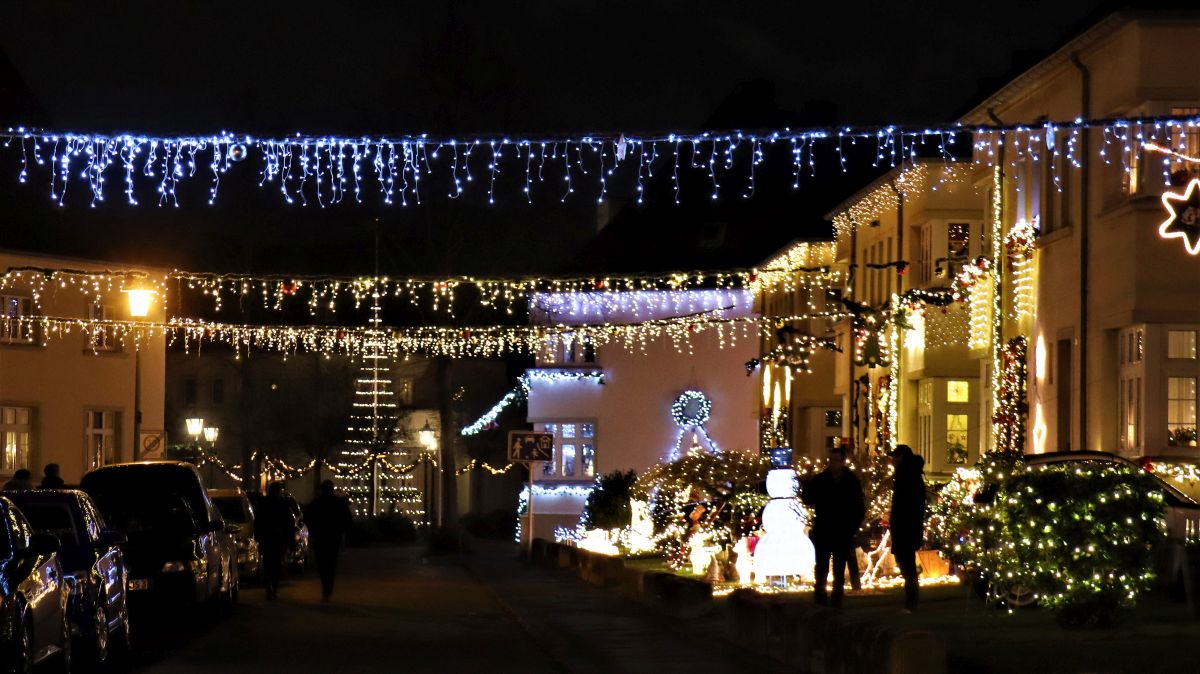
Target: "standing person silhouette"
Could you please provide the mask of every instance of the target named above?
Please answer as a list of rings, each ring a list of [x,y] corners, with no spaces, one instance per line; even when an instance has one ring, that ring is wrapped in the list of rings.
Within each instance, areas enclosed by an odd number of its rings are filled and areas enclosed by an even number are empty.
[[[331,480],[325,480],[320,485],[319,493],[307,507],[305,515],[317,569],[322,585],[322,601],[329,602],[332,596],[338,559],[345,535],[351,526],[352,517],[348,501],[335,493],[334,484]]]
[[[294,541],[294,529],[295,521],[287,500],[283,497],[284,483],[274,482],[269,486],[267,495],[259,502],[255,520],[255,537],[259,543],[262,568],[262,576],[266,591],[266,598],[270,600],[276,599],[285,555]]]
[[[889,522],[893,555],[904,579],[906,611],[916,611],[919,589],[916,553],[922,546],[926,503],[926,491],[923,475],[924,459],[914,454],[908,445],[898,445],[891,453],[895,470],[892,502]]]
[[[864,496],[859,478],[846,466],[845,450],[838,446],[830,450],[827,467],[819,474],[807,481],[803,488],[802,501],[814,510],[814,522],[810,534],[816,553],[814,600],[819,605],[841,606],[844,590],[847,561],[853,547],[853,537],[858,531],[865,515]],[[833,579],[832,597],[827,598],[826,587],[832,557]]]
[[[44,475],[39,488],[46,489],[60,489],[64,488],[65,484],[64,480],[59,476],[60,470],[59,464],[55,463],[50,463],[45,466],[43,471]]]

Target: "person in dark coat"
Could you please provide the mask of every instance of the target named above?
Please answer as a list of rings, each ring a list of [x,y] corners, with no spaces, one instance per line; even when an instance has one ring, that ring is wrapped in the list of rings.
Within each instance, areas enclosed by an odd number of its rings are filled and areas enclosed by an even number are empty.
[[[853,549],[853,537],[858,531],[865,515],[864,495],[859,479],[846,465],[845,450],[836,446],[830,451],[827,469],[805,482],[801,499],[813,510],[814,518],[810,534],[816,554],[814,600],[821,605],[831,604],[835,608],[841,606],[844,590],[847,561]],[[834,580],[831,599],[826,597],[826,582],[832,558]]]
[[[334,483],[330,480],[326,480],[321,483],[319,493],[307,507],[305,515],[317,569],[322,585],[322,601],[327,601],[331,599],[339,554],[342,546],[344,537],[351,525],[352,516],[348,500],[335,494]]]
[[[916,563],[916,552],[922,547],[926,506],[926,491],[923,475],[924,458],[914,454],[908,445],[898,445],[891,454],[895,470],[892,503],[889,521],[892,553],[904,578],[906,611],[916,610],[919,592],[918,573]]]
[[[257,502],[255,517],[255,537],[259,544],[261,563],[261,572],[267,599],[276,599],[285,556],[290,547],[294,544],[295,520],[289,504],[283,495],[284,485],[280,482],[274,482],[269,486],[267,495]]]
[[[55,463],[48,463],[43,470],[44,476],[40,484],[40,488],[45,489],[60,489],[64,488],[65,484],[64,480],[59,476],[60,470],[59,464]]]
[[[3,491],[32,490],[34,487],[32,481],[31,471],[22,468],[15,471],[12,478],[3,485]]]

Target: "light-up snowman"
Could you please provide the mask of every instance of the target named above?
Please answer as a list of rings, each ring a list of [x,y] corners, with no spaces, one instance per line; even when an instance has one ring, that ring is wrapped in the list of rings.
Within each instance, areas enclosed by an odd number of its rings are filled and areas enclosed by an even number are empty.
[[[753,571],[756,582],[765,582],[771,578],[798,576],[801,580],[811,582],[814,574],[815,551],[808,535],[809,531],[807,513],[797,498],[799,485],[795,472],[790,468],[778,468],[770,471],[767,476],[767,491],[770,498],[762,513],[762,526],[764,533],[758,542],[753,555]]]

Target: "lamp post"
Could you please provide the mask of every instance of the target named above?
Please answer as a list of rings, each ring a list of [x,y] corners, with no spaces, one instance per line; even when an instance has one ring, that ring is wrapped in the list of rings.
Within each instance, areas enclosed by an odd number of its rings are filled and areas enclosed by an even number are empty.
[[[437,510],[437,525],[441,526],[441,506],[440,501],[437,497],[438,478],[433,471],[433,466],[441,466],[435,455],[431,462],[426,464],[426,491],[427,499]],[[438,447],[437,436],[427,417],[423,426],[418,432],[418,439],[423,448],[432,454],[436,452]],[[426,513],[426,521],[432,524],[428,507]]]
[[[140,405],[141,395],[140,338],[135,343],[135,349],[133,443],[133,459],[141,459],[141,440],[140,436],[142,418]],[[123,289],[127,298],[130,317],[136,319],[147,317],[153,302],[155,291],[135,286]]]
[[[215,443],[219,435],[219,427],[203,427],[203,434],[205,439],[210,445],[210,450],[213,456],[208,462],[209,466],[209,476],[210,488],[215,487],[215,457],[216,459]]]

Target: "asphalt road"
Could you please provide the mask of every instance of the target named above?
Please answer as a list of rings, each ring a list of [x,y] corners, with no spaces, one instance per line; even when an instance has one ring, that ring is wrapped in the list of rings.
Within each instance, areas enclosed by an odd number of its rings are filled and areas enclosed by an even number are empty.
[[[130,664],[133,672],[202,672],[590,672],[772,672],[777,667],[710,637],[715,625],[669,619],[607,592],[587,586],[565,573],[523,565],[504,550],[470,556],[428,556],[416,548],[352,549],[343,554],[342,570],[332,603],[319,602],[319,582],[312,571],[293,576],[281,590],[279,599],[268,603],[261,588],[243,588],[240,603],[231,616],[154,614],[134,623],[135,653]]]

